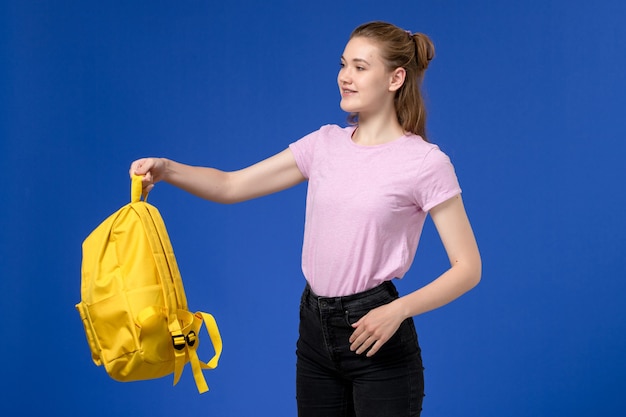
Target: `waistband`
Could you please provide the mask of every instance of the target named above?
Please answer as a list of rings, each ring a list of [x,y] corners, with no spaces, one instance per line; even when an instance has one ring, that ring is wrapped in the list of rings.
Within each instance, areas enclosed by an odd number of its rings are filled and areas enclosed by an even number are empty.
[[[390,281],[386,281],[381,284],[369,290],[351,295],[335,297],[329,297],[319,296],[314,293],[308,284],[306,286],[303,295],[303,300],[307,300],[314,305],[339,305],[345,307],[349,306],[352,303],[360,303],[364,301],[371,301],[375,303],[378,300],[388,300],[398,298],[398,292],[394,284]]]

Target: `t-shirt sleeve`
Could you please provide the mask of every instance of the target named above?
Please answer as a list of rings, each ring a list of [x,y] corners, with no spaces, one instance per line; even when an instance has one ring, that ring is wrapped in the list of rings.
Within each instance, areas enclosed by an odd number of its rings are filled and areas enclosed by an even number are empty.
[[[455,171],[454,167],[447,155],[441,151],[438,147],[434,147],[425,157],[423,161],[416,189],[416,201],[423,211],[427,212],[434,207],[452,197],[461,193],[461,189]]]
[[[314,151],[316,140],[324,128],[323,126],[321,129],[310,133],[295,142],[291,143],[289,146],[294,156],[297,165],[303,176],[308,179],[312,163],[313,163]]]

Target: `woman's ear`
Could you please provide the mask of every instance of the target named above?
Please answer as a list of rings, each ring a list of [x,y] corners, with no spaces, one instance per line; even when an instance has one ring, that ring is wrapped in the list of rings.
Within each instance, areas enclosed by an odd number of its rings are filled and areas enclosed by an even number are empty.
[[[399,67],[394,70],[391,74],[390,82],[389,87],[389,91],[396,91],[400,89],[404,83],[406,76],[406,71],[403,67]]]

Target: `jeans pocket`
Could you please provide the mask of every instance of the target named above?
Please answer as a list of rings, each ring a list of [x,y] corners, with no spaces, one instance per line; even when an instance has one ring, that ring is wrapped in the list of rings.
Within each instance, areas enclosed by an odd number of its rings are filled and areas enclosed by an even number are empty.
[[[370,312],[370,311],[394,301],[397,298],[388,294],[382,294],[368,299],[359,300],[361,301],[351,303],[351,305],[347,306],[344,312],[344,318],[347,324],[350,326],[359,320],[364,316]]]
[[[344,320],[347,326],[352,327],[352,325],[358,321],[368,313],[372,309],[346,309],[344,312]]]

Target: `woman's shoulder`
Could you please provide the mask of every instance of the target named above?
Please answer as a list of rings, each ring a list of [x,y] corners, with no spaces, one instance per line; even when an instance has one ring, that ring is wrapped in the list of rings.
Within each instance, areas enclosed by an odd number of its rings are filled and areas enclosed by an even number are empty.
[[[437,157],[446,156],[445,152],[441,150],[438,144],[427,141],[419,135],[410,133],[405,136],[405,140],[402,142],[404,146],[411,149],[413,154],[417,154],[424,158],[432,156]],[[404,151],[407,151],[411,152],[408,149]]]
[[[339,136],[343,137],[344,136],[351,136],[354,131],[356,127],[354,126],[349,126],[345,127],[335,124],[328,124],[321,126],[317,131],[327,136],[335,137]]]
[[[323,144],[336,142],[337,139],[350,137],[355,128],[351,126],[347,127],[343,127],[335,124],[327,124],[321,126],[316,130],[309,133],[296,142],[302,144],[307,143],[311,146],[316,146],[319,144]]]

